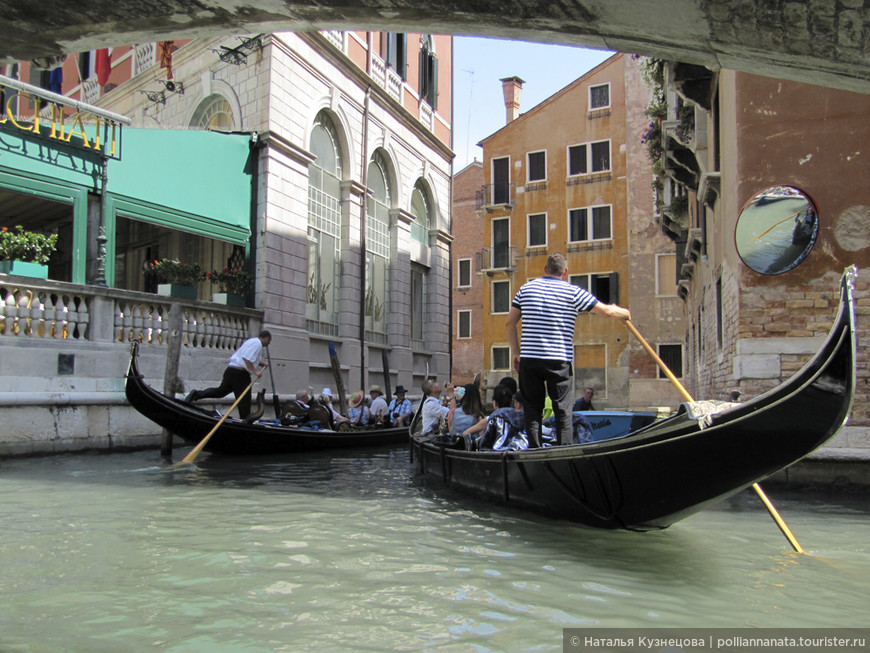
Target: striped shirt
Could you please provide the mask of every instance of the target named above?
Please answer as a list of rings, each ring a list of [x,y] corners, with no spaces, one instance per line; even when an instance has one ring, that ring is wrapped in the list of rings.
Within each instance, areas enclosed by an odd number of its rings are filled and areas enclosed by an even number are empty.
[[[533,358],[573,362],[573,338],[576,320],[579,313],[589,311],[599,302],[592,294],[559,278],[545,276],[530,281],[523,285],[513,299],[512,306],[520,310],[522,322],[520,354],[522,358]]]

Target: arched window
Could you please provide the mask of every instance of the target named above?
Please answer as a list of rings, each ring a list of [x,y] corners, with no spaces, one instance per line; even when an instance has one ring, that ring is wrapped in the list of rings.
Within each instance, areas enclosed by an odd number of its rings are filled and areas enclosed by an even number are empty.
[[[341,148],[334,124],[326,112],[320,112],[311,131],[309,148],[316,158],[309,166],[308,239],[309,243],[306,315],[309,330],[330,335],[338,335],[337,305],[340,262],[341,216],[340,212]]]
[[[429,195],[423,182],[419,179],[415,185],[411,198],[411,212],[414,216],[414,221],[411,225],[411,238],[426,245],[429,245],[429,233],[431,221],[431,213]]]
[[[231,105],[225,98],[217,94],[213,94],[204,99],[195,110],[189,126],[216,131],[231,131],[235,128],[234,121],[234,117]]]
[[[365,303],[366,327],[374,333],[386,334],[389,290],[390,248],[389,214],[391,202],[391,194],[386,162],[382,152],[375,152],[367,170],[367,183],[368,189],[366,227],[366,292]]]

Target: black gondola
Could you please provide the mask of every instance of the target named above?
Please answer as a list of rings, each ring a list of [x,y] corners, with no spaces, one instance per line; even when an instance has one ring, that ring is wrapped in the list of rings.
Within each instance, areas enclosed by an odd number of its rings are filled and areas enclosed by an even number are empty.
[[[205,451],[229,455],[278,454],[328,449],[372,446],[408,442],[408,427],[384,428],[313,429],[304,425],[285,425],[278,421],[263,420],[251,422],[230,417],[214,433],[204,448]],[[190,444],[198,444],[218,423],[221,417],[214,411],[207,410],[159,392],[146,384],[138,368],[138,343],[132,343],[130,361],[125,383],[126,398],[136,410]]]
[[[515,507],[600,528],[642,530],[664,528],[734,494],[795,463],[832,438],[845,423],[851,409],[855,383],[855,323],[852,291],[857,273],[854,266],[847,269],[841,281],[841,298],[838,315],[822,347],[800,371],[780,386],[749,401],[697,419],[694,404],[683,404],[676,414],[613,440],[519,451],[467,451],[420,436],[419,418],[411,426],[411,462],[422,480],[431,474],[442,482]]]

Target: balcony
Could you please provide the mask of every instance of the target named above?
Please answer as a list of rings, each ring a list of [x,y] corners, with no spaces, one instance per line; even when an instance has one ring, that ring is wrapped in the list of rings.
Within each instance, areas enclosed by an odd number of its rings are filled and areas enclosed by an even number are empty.
[[[496,272],[502,272],[506,274],[512,274],[516,269],[516,247],[504,245],[491,248],[485,248],[476,253],[476,260],[475,271],[478,275],[485,274],[492,277]]]
[[[499,209],[510,211],[513,207],[514,184],[507,182],[499,182],[482,186],[476,193],[476,210],[484,209],[488,212],[492,212]]]

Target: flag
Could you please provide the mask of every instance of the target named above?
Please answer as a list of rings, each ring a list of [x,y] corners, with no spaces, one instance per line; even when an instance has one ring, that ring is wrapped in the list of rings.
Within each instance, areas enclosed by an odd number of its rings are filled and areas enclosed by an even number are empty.
[[[111,70],[111,63],[108,49],[104,48],[96,51],[95,71],[97,75],[98,82],[101,87],[107,84]]]
[[[161,41],[159,44],[160,55],[159,53],[160,63],[160,68],[167,68],[167,79],[172,79],[173,76],[172,71],[172,54],[174,47],[174,41]]]
[[[49,87],[52,92],[60,94],[62,93],[63,74],[63,66],[59,66],[51,71],[50,74]]]

